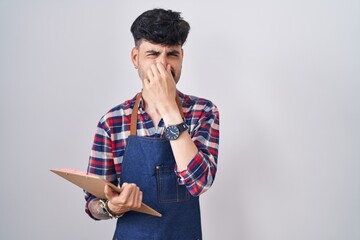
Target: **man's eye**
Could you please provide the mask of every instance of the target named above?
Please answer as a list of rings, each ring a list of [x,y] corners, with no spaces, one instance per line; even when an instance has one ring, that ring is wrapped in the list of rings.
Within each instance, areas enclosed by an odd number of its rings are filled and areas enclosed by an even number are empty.
[[[159,55],[159,53],[155,52],[149,52],[148,51],[147,56],[154,56],[155,57]]]

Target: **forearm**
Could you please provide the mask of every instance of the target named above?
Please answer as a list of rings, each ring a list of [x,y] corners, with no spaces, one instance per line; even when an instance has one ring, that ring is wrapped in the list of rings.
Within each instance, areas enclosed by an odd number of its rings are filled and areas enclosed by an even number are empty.
[[[183,131],[185,132],[181,133],[178,139],[170,141],[171,146],[177,166],[178,170],[181,171],[186,170],[189,163],[194,157],[197,154],[198,150],[192,139],[187,131]],[[176,105],[166,111],[162,114],[164,122],[166,126],[171,125],[175,125],[181,123],[183,120]]]
[[[170,142],[171,146],[177,166],[178,171],[183,171],[187,169],[190,162],[195,156],[198,152],[198,149],[187,131],[183,131],[177,140],[171,141]]]
[[[174,156],[176,163],[176,170],[182,184],[186,185],[191,195],[196,196],[200,195],[210,188],[212,184],[215,177],[216,171],[216,161],[213,155],[209,154],[208,149],[203,149],[204,145],[199,142],[200,146],[200,150],[196,145],[194,141],[191,137],[188,131],[183,131],[185,132],[181,133],[178,139],[170,141],[171,146]],[[179,112],[175,112],[171,115],[164,115],[164,121],[167,125],[176,124],[180,123],[182,120],[180,114],[177,113]]]
[[[199,118],[195,126],[192,127],[191,135],[187,132],[183,132],[177,140],[170,141],[173,152],[176,162],[176,171],[181,183],[186,185],[189,191],[193,196],[197,196],[203,193],[210,188],[215,178],[217,166],[218,147],[219,137],[219,118],[216,106],[211,106],[211,108],[204,108],[203,113]],[[172,108],[172,112],[164,116],[164,122],[170,124],[177,124],[182,121],[179,113],[177,113]]]

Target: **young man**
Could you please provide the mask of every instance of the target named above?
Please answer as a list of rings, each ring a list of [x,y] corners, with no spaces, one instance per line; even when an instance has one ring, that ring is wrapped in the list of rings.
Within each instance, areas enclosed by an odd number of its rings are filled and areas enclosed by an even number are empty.
[[[121,187],[121,194],[114,192],[108,187],[104,189],[107,199],[98,199],[87,192],[86,197],[86,212],[94,219],[118,218],[114,239],[134,240],[139,239],[180,239],[185,240],[202,239],[200,218],[199,195],[209,189],[215,178],[217,163],[219,135],[219,114],[216,106],[208,100],[183,94],[175,88],[180,78],[184,53],[182,48],[191,26],[181,18],[180,13],[161,9],[153,9],[143,13],[132,23],[131,30],[136,44],[131,53],[131,60],[137,70],[142,83],[142,91],[133,98],[115,107],[102,117],[98,124],[87,171],[102,177]],[[161,213],[163,217],[157,217],[133,211],[141,206],[141,201]]]

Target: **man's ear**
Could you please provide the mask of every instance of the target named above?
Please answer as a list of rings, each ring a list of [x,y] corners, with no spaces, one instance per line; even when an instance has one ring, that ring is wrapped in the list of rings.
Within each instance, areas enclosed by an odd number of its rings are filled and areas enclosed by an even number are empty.
[[[131,52],[131,58],[132,62],[136,69],[138,66],[138,61],[139,53],[139,49],[136,47],[134,47]]]

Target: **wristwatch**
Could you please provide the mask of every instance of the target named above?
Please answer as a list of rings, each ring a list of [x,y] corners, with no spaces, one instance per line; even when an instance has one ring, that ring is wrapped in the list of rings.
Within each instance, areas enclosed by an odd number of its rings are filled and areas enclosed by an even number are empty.
[[[165,135],[166,139],[170,140],[174,140],[178,139],[178,138],[182,132],[183,132],[189,128],[185,121],[181,123],[176,125],[170,125],[166,127],[165,131]]]

